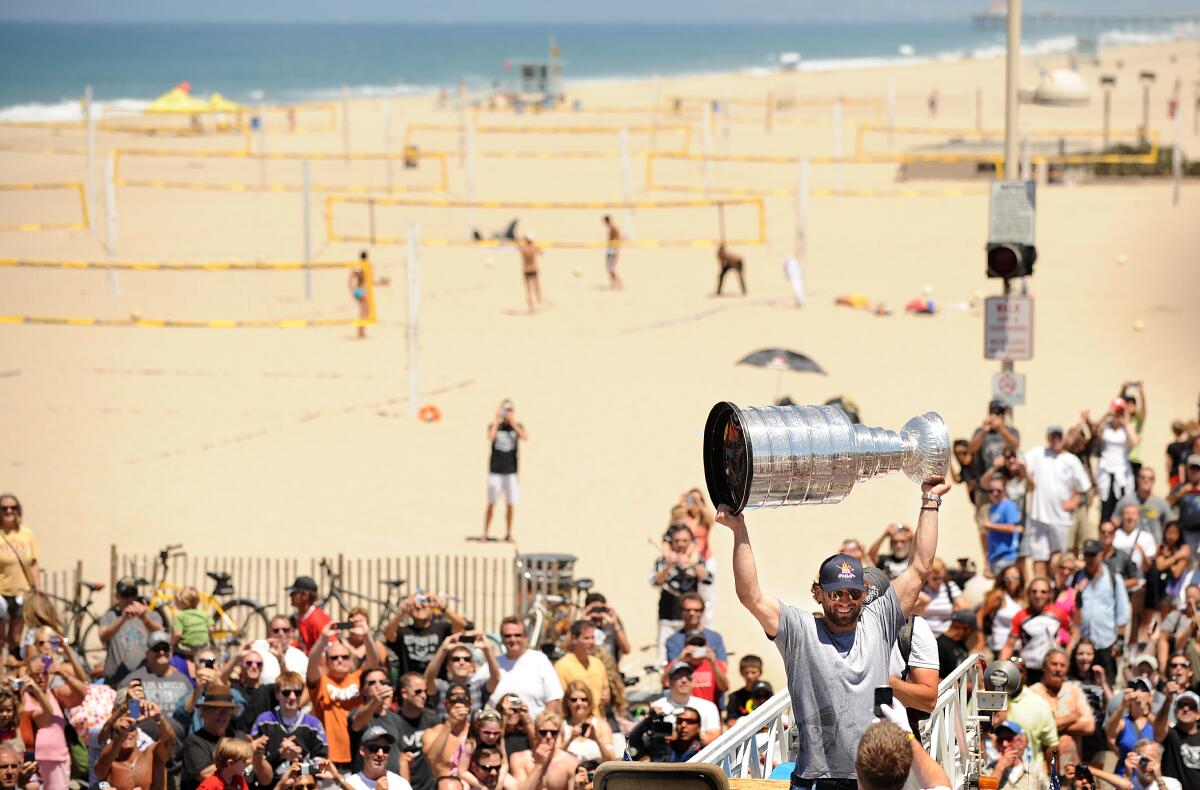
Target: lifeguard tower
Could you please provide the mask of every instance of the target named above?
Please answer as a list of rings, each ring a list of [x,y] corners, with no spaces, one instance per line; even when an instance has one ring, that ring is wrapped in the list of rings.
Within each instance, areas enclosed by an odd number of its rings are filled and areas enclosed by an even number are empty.
[[[565,97],[562,87],[562,60],[560,51],[552,36],[548,43],[548,57],[543,59],[511,58],[505,60],[504,64],[508,79],[497,92],[514,107],[529,105],[545,108],[553,107],[564,101]]]

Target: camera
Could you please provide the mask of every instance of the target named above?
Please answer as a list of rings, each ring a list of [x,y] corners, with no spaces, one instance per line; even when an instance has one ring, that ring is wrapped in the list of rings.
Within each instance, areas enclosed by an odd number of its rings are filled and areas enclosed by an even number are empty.
[[[665,762],[669,759],[667,742],[675,733],[674,715],[665,714],[655,710],[650,710],[646,717],[636,724],[628,735],[628,747],[631,757],[636,760],[644,756],[655,762]]]
[[[316,775],[318,768],[316,764],[308,760],[300,762],[300,776],[312,776]]]

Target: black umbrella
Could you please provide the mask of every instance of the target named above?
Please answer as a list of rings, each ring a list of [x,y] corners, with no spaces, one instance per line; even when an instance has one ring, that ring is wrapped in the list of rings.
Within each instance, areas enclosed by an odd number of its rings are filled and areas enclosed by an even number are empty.
[[[824,370],[815,361],[803,354],[786,349],[774,348],[767,348],[751,353],[736,363],[780,371],[777,379],[776,398],[778,400],[783,371],[787,370],[825,374]]]

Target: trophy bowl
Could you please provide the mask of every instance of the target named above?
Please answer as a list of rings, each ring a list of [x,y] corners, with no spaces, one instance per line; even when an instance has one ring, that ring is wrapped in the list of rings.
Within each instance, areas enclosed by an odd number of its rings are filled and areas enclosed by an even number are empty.
[[[854,423],[838,407],[806,405],[794,406],[739,407],[726,401],[712,407],[704,431],[703,457],[706,483],[713,506],[726,505],[735,513],[744,509],[841,502],[856,482],[900,470],[917,484],[929,477],[944,475],[949,462],[949,433],[940,415],[930,412],[911,418],[899,432]]]

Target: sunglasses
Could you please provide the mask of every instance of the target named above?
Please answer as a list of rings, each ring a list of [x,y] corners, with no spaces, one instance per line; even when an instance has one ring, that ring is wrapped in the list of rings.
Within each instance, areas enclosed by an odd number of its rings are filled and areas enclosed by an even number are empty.
[[[248,668],[260,668],[263,666],[263,662],[245,661],[242,665]]]
[[[286,688],[281,688],[277,690],[281,696],[288,697],[301,697],[302,693],[302,689]]]
[[[863,591],[848,589],[840,589],[825,594],[832,601],[839,601],[844,597],[848,597],[853,601],[859,601],[863,596]]]
[[[0,511],[5,512],[19,512],[19,508],[16,506],[12,506],[7,505],[3,506],[0,506]]]
[[[520,638],[524,638],[525,634],[522,632],[518,633],[514,633],[502,634],[502,640],[516,639]]]
[[[368,753],[385,753],[389,752],[391,747],[390,744],[384,743],[378,743],[373,745],[369,744],[364,744],[363,747]]]
[[[700,723],[699,719],[681,718],[676,719],[677,724],[697,725],[701,724]]]
[[[570,698],[568,701],[571,703],[586,703],[588,702],[587,698],[581,697],[574,698]]]
[[[463,696],[451,696],[447,697],[447,701],[451,704],[459,704],[470,705],[470,698]]]
[[[559,731],[556,729],[538,729],[537,734],[542,737],[549,737],[557,735]]]
[[[375,686],[389,686],[388,681],[380,679],[373,680],[367,681],[363,684],[368,687]]]
[[[291,787],[295,790],[315,790],[316,784],[312,782],[304,782],[302,783],[293,783]]]
[[[285,634],[290,633],[291,629],[290,627],[280,627],[276,628],[272,628],[271,633],[281,634]]]
[[[148,649],[149,652],[161,652],[165,653],[170,651],[170,646],[165,644],[159,644],[161,645],[150,646]]]
[[[461,655],[463,656],[452,656],[449,660],[453,662],[472,662],[473,660],[471,656]]]
[[[1186,669],[1190,668],[1190,663],[1186,662],[1173,662],[1168,665],[1170,669]]]
[[[409,689],[408,693],[415,695],[427,696],[429,692],[425,689]]]
[[[1197,706],[1193,703],[1187,702],[1176,704],[1176,711],[1188,711],[1194,713],[1198,712]]]
[[[499,772],[501,768],[501,764],[489,765],[485,766],[485,765],[476,764],[476,768],[482,771],[490,773],[495,772]]]
[[[327,654],[327,659],[331,661],[345,660],[349,660],[350,657],[349,654]]]

